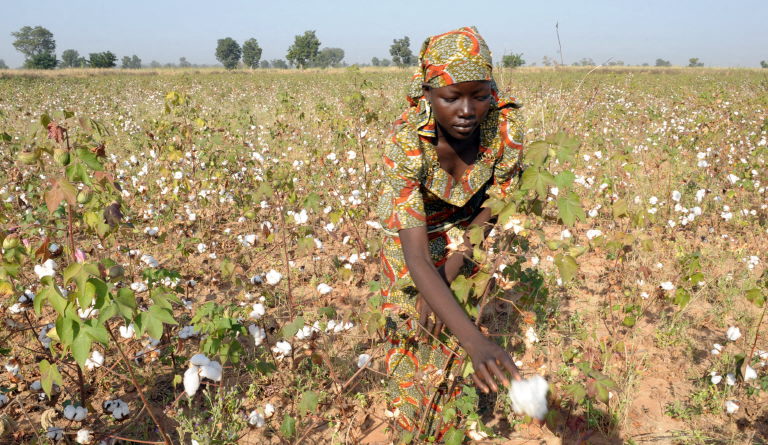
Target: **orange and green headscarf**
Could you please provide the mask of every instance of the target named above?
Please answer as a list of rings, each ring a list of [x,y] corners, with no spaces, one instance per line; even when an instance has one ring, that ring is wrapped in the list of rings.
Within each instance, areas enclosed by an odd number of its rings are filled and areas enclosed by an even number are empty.
[[[408,100],[412,106],[416,106],[423,96],[422,85],[427,84],[434,88],[438,88],[466,81],[491,81],[494,98],[497,98],[497,88],[492,76],[492,55],[485,41],[475,27],[465,27],[427,38],[422,45],[419,57],[420,66],[412,79],[408,94]]]

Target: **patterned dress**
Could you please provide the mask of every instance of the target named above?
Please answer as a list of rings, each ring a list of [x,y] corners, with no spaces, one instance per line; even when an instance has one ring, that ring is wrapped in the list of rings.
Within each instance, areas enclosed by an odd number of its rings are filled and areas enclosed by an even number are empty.
[[[417,291],[407,268],[397,230],[426,225],[431,258],[437,268],[445,262],[450,251],[446,248],[453,240],[461,242],[466,229],[490,194],[502,196],[515,184],[521,171],[520,157],[523,137],[521,117],[513,97],[507,100],[497,99],[480,128],[480,145],[477,160],[466,169],[459,182],[440,167],[435,146],[435,123],[427,102],[423,99],[405,111],[395,123],[393,134],[385,149],[383,158],[385,176],[377,211],[385,235],[381,252],[383,309],[386,314],[389,349],[386,357],[387,371],[391,377],[387,389],[391,408],[395,412],[398,425],[406,431],[416,431],[424,418],[426,427],[420,432],[440,436],[452,426],[433,419],[432,414],[441,412],[444,404],[458,393],[447,394],[446,376],[451,372],[460,373],[461,367],[458,342],[452,335],[442,335],[441,342],[416,341],[418,315],[415,306]],[[463,273],[471,273],[465,265]],[[432,402],[425,415],[424,408]]]

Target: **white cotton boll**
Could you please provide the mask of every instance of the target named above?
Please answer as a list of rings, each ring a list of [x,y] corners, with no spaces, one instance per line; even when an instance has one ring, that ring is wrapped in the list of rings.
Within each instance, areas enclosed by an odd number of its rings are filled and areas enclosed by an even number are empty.
[[[516,380],[512,380],[508,393],[514,411],[519,414],[525,414],[538,419],[543,420],[547,412],[547,400],[548,384],[543,377],[537,375],[521,381]]]
[[[713,372],[712,371],[710,380],[712,384],[716,385],[720,383],[722,380],[722,376],[716,373],[717,372]]]
[[[211,361],[206,365],[202,366],[200,370],[200,376],[216,382],[221,381],[223,368],[221,364],[217,361]]]
[[[274,415],[275,411],[275,408],[273,404],[269,403],[266,403],[264,409],[264,415],[266,419],[270,418]]]
[[[326,327],[325,331],[328,332],[333,331],[335,328],[337,324],[338,323],[334,320],[329,320],[326,326]]]
[[[525,334],[525,341],[530,344],[536,343],[540,341],[533,327],[529,326]]]
[[[727,329],[726,335],[729,341],[735,341],[737,340],[741,337],[741,333],[739,328],[734,326],[732,326]]]
[[[736,412],[739,408],[739,406],[737,402],[733,400],[729,400],[725,402],[725,407],[728,414],[732,414]]]
[[[203,253],[207,250],[207,245],[203,243],[199,243],[197,246],[197,251],[202,254]]]
[[[310,338],[312,334],[312,329],[309,325],[304,325],[295,335],[295,337],[299,340],[304,340]]]
[[[734,184],[739,181],[740,178],[734,174],[733,175],[732,173],[727,176],[728,181],[732,184]]]
[[[711,354],[714,355],[719,355],[723,348],[723,347],[721,344],[717,343],[714,344],[713,345],[713,349],[711,350]]]
[[[198,354],[193,355],[190,359],[190,364],[194,366],[205,366],[209,364],[211,360],[203,354],[198,353]]]
[[[199,333],[198,332],[194,326],[188,325],[189,326],[185,326],[179,331],[178,335],[180,339],[186,339],[197,335]]]
[[[571,232],[567,229],[564,229],[561,233],[561,239],[564,240],[572,237],[572,236]]]
[[[265,423],[265,418],[259,413],[255,410],[249,414],[248,421],[249,425],[254,426],[258,428],[260,428],[264,427]]]
[[[282,275],[278,272],[276,270],[272,269],[266,275],[266,279],[268,284],[273,285],[275,285],[279,283],[282,277]]]
[[[73,420],[78,422],[84,420],[87,416],[88,411],[85,407],[79,406],[76,408],[76,412]]]
[[[85,365],[88,370],[92,370],[101,366],[104,364],[104,357],[98,350],[93,350],[90,357],[86,360]]]
[[[54,260],[48,259],[41,265],[35,265],[34,270],[35,274],[41,279],[47,276],[54,276],[57,268],[57,265]]]
[[[137,293],[143,292],[147,290],[148,289],[147,285],[143,282],[135,282],[130,285],[131,290],[132,290]]]
[[[255,346],[259,346],[263,343],[266,338],[266,334],[263,328],[256,325],[251,325],[247,328],[254,339]]]
[[[30,386],[30,390],[35,391],[41,391],[42,389],[42,385],[40,380],[35,380]],[[1,403],[0,406],[2,406]]]
[[[348,331],[354,328],[354,323],[350,321],[346,322],[345,322],[343,326],[343,330]]]
[[[653,195],[650,199],[649,197],[649,204],[654,205],[656,205],[658,202],[658,198],[654,196]]]
[[[12,358],[6,363],[5,368],[7,372],[14,376],[18,376],[20,372],[20,365],[18,361],[18,360]]]
[[[318,292],[322,295],[330,293],[333,289],[332,287],[325,283],[320,283],[317,287]]]
[[[64,407],[63,414],[64,418],[68,420],[73,420],[76,414],[76,407],[73,405],[68,405]]]
[[[736,383],[736,379],[734,374],[732,373],[728,373],[726,376],[726,384],[729,386],[734,386]]]
[[[676,202],[679,202],[681,198],[681,194],[679,191],[675,190],[673,190],[671,196],[672,200]]]
[[[184,390],[189,397],[193,397],[197,391],[200,385],[200,381],[199,372],[197,367],[191,367],[185,371],[183,379]]]
[[[368,364],[371,360],[371,356],[369,354],[363,353],[364,354],[360,354],[357,360],[357,368],[361,368],[368,365]]]
[[[80,444],[91,444],[93,441],[93,430],[83,428],[78,431],[76,437],[75,441]]]
[[[675,288],[674,284],[668,281],[666,282],[662,282],[660,285],[661,288],[668,291],[674,290]]]
[[[290,354],[292,350],[292,346],[288,342],[284,341],[280,341],[272,348],[272,352],[276,354],[276,358],[281,359]]]
[[[266,312],[265,306],[261,303],[257,303],[253,304],[252,310],[249,315],[250,318],[256,320],[260,319]]]
[[[1,408],[6,405],[9,401],[10,399],[4,394],[0,394],[0,408]]]
[[[747,365],[744,374],[744,380],[747,381],[753,380],[758,378],[756,371],[749,365]]]
[[[586,232],[587,239],[591,240],[602,235],[602,232],[598,229],[591,229]]]
[[[706,194],[706,190],[704,189],[700,189],[696,192],[695,197],[696,201],[700,203],[702,201]]]

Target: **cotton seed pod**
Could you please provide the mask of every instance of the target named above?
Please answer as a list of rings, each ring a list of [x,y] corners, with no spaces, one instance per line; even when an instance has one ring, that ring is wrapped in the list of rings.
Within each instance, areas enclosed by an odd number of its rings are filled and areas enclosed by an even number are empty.
[[[81,190],[77,195],[76,199],[79,204],[86,204],[91,201],[92,196],[92,192],[90,190],[86,191],[87,190]]]
[[[200,381],[199,372],[196,367],[190,367],[184,374],[183,383],[186,394],[190,397],[193,397],[197,391],[200,385]]]
[[[52,427],[55,427],[55,420],[58,416],[58,412],[52,408],[43,412],[41,416],[40,421],[41,425],[44,430],[47,430]]]
[[[120,278],[124,276],[124,272],[125,272],[123,267],[119,265],[111,266],[108,270],[108,275],[110,279],[115,280]]]
[[[0,438],[4,437],[11,434],[15,431],[16,427],[16,423],[13,419],[6,415],[2,415],[0,418]]]
[[[196,354],[192,356],[190,360],[190,364],[196,366],[205,366],[209,364],[211,359],[207,358],[204,354]]]
[[[18,157],[19,161],[26,165],[33,165],[37,163],[40,158],[41,153],[39,149],[34,151],[25,151],[19,152]]]
[[[60,148],[55,148],[53,152],[53,156],[54,160],[58,165],[63,166],[67,166],[70,162],[70,153],[68,150]]]
[[[256,213],[252,210],[247,210],[244,215],[247,219],[251,219],[251,220],[256,218]]]
[[[19,243],[19,240],[17,236],[7,236],[3,241],[2,245],[3,249],[7,250],[12,249],[18,247]]]

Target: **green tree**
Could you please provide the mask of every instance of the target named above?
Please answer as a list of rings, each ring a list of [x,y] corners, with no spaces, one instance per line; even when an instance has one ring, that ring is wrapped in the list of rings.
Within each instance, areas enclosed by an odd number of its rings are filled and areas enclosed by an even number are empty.
[[[371,60],[372,67],[373,66],[377,66],[375,67],[381,66],[381,62],[377,57],[373,57]]]
[[[514,53],[512,54],[507,54],[502,57],[502,66],[509,68],[514,68],[519,67],[525,65],[526,61],[522,57],[522,53]]]
[[[160,68],[162,66],[158,61],[154,60],[150,62],[150,67],[156,69],[156,68]]]
[[[180,57],[178,66],[182,68],[188,68],[192,66],[192,64],[191,63],[187,61],[186,57]]]
[[[390,49],[390,54],[392,57],[392,61],[399,67],[412,65],[415,61],[415,58],[410,48],[410,42],[409,37],[406,36],[401,39],[394,39]]]
[[[131,64],[133,69],[141,69],[142,67],[142,62],[140,58],[136,55],[133,55],[131,59]]]
[[[261,60],[259,64],[261,69],[262,68],[265,69],[270,68],[270,64],[269,61],[265,60]]]
[[[344,50],[340,48],[324,48],[320,50],[316,58],[315,65],[324,68],[326,68],[330,66],[334,67],[338,67],[341,63],[344,57]]]
[[[88,65],[94,68],[111,68],[116,66],[117,56],[109,50],[104,52],[96,53],[89,53],[89,60]]]
[[[655,64],[656,67],[668,67],[672,66],[671,62],[660,58],[657,58]]]
[[[0,69],[8,69],[8,67],[2,58],[1,60],[0,58]]]
[[[761,61],[760,64],[761,67],[764,68],[768,68],[768,61]]]
[[[392,63],[390,59],[388,59],[384,58],[386,59],[382,59],[380,63],[381,63],[381,66],[385,67],[389,67]]]
[[[82,59],[77,51],[73,49],[67,49],[62,53],[62,57],[60,65],[63,68],[73,68],[82,66],[80,63]]]
[[[262,49],[255,38],[252,38],[245,41],[242,48],[242,56],[244,65],[250,68],[258,68],[260,59],[262,54]]]
[[[583,58],[579,61],[573,63],[572,66],[595,66],[595,62],[590,58]]]
[[[290,63],[302,69],[315,61],[317,57],[321,43],[317,37],[314,30],[308,30],[302,35],[296,35],[294,43],[288,50],[286,58]]]
[[[38,26],[33,28],[29,26],[24,26],[18,31],[10,33],[16,40],[12,43],[16,50],[24,54],[25,58],[24,67],[32,69],[54,69],[57,63],[55,52],[55,41],[51,32],[45,28]]]
[[[220,40],[219,38],[215,55],[217,59],[226,69],[230,70],[235,68],[240,60],[242,53],[241,47],[236,41],[228,37]]]
[[[705,64],[701,62],[700,63],[699,58],[690,58],[689,61],[688,67],[703,67],[704,65]]]
[[[271,61],[271,65],[273,68],[282,69],[287,69],[288,65],[284,60],[280,59],[275,59]]]

